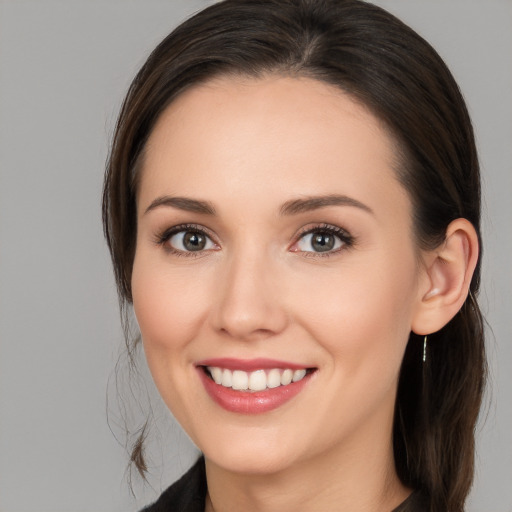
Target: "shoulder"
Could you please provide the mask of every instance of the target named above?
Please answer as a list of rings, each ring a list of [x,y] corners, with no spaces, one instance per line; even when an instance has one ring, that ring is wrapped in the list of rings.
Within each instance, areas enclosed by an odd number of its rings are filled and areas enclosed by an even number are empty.
[[[421,492],[417,491],[411,494],[404,502],[391,512],[427,512],[430,510],[429,501],[428,497]]]
[[[178,512],[182,511],[191,512],[204,512],[204,508],[206,493],[206,480],[204,459],[201,457],[188,472],[161,494],[157,501],[140,512]]]

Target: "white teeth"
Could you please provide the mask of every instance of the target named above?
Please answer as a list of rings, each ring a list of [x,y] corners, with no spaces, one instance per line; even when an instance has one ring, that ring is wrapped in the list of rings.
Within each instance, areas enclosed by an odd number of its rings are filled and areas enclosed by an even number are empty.
[[[248,389],[249,381],[249,375],[245,371],[234,370],[232,376],[232,388],[236,390],[244,390]]]
[[[211,367],[210,370],[212,377],[216,384],[221,384],[222,382],[223,372],[221,368],[217,367]]]
[[[306,370],[304,369],[299,369],[301,370],[296,370],[293,375],[292,380],[294,382],[296,382],[302,379],[306,374]]]
[[[253,391],[261,391],[267,388],[267,378],[264,370],[259,370],[251,373],[249,379],[248,388]]]
[[[222,374],[222,378],[221,385],[225,387],[231,387],[232,383],[232,373],[230,370],[226,369],[224,369]]]
[[[236,390],[244,391],[248,390],[253,391],[262,391],[268,388],[270,389],[278,387],[282,385],[285,386],[293,382],[297,382],[303,379],[307,373],[306,369],[293,370],[289,369],[282,370],[277,368],[266,370],[261,369],[251,372],[247,372],[240,370],[231,370],[218,367],[206,367],[215,383]]]
[[[270,370],[267,376],[267,387],[270,388],[275,388],[281,385],[281,373],[279,369],[273,369],[271,370]]]
[[[292,381],[293,376],[293,372],[291,369],[288,369],[284,370],[282,375],[281,376],[281,384],[283,385],[287,385],[291,383]]]

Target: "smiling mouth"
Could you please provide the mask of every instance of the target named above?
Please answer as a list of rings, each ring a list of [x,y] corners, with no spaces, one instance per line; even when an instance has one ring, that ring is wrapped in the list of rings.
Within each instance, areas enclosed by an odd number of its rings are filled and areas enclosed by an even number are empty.
[[[214,366],[202,366],[204,373],[218,385],[238,391],[247,392],[258,392],[281,387],[301,381],[307,375],[315,371],[317,368],[287,369],[276,368],[266,369],[259,369],[254,371],[248,372],[241,370],[235,370]]]

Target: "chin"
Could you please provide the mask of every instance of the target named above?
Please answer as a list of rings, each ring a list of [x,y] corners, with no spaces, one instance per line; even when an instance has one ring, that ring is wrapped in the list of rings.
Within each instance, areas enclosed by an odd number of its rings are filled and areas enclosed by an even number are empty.
[[[227,471],[240,474],[266,475],[280,472],[288,468],[297,456],[297,450],[282,441],[282,436],[259,436],[248,428],[245,433],[239,436],[228,435],[223,439],[216,438],[213,443],[204,443],[203,453],[208,460]]]

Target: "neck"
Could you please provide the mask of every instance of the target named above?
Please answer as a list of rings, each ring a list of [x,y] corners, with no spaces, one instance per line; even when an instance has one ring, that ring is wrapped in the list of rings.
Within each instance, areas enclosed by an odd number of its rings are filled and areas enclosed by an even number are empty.
[[[411,491],[402,485],[396,474],[391,443],[382,443],[382,439],[376,439],[360,449],[355,450],[346,443],[309,459],[295,462],[286,469],[269,474],[241,474],[227,470],[206,459],[206,469],[209,493],[206,504],[206,512],[223,512],[233,510],[243,510],[249,512],[280,512],[287,510],[310,512],[321,510],[348,510],[360,512],[374,512],[391,511],[405,499]]]

